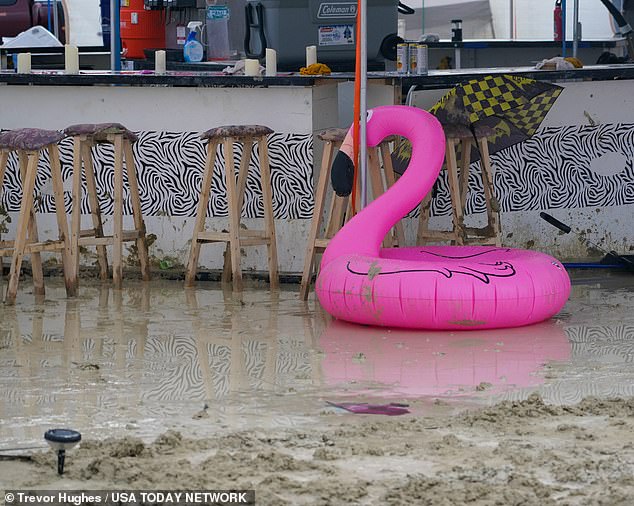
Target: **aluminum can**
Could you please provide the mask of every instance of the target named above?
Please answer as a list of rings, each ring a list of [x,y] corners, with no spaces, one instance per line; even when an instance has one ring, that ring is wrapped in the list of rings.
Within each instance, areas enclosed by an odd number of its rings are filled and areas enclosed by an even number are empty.
[[[397,54],[396,65],[397,73],[402,74],[407,74],[409,70],[408,49],[408,43],[402,43],[397,45]]]
[[[409,44],[409,73],[412,75],[427,75],[428,71],[428,46],[421,44]]]
[[[418,49],[419,43],[410,43],[408,49],[408,74],[414,75],[418,74],[417,70],[418,64]]]

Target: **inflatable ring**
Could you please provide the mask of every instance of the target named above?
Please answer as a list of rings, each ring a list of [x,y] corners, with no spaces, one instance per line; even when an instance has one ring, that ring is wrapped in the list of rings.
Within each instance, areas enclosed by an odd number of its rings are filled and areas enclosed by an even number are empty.
[[[395,248],[380,249],[383,239],[396,222],[414,209],[431,189],[443,164],[445,140],[442,127],[435,117],[423,110],[406,106],[384,106],[368,111],[367,144],[376,147],[386,136],[395,135],[407,138],[413,147],[409,165],[403,176],[385,193],[371,203],[347,223],[330,242],[324,253],[316,285],[316,292],[321,305],[334,317],[351,322],[382,326],[429,329],[477,329],[515,327],[543,321],[555,315],[564,305],[570,293],[570,278],[561,263],[554,258],[540,252],[487,246],[450,246]]]

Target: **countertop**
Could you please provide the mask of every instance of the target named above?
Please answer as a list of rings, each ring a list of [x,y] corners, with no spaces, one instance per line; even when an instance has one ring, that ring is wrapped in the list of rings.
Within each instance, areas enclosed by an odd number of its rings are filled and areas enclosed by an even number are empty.
[[[76,75],[68,75],[61,71],[35,71],[30,74],[18,74],[13,71],[0,71],[0,84],[13,85],[66,86],[118,85],[127,86],[173,86],[196,87],[258,87],[281,86],[313,86],[333,81],[345,81],[354,80],[354,73],[333,73],[327,76],[302,76],[297,73],[281,73],[275,77],[253,77],[224,75],[220,72],[182,71],[169,71],[164,74],[157,74],[150,70],[113,72],[105,71],[84,71]],[[578,69],[561,71],[547,70],[537,70],[533,67],[481,68],[453,70],[431,70],[427,76],[410,76],[398,74],[394,72],[368,72],[368,80],[382,80],[406,87],[417,85],[420,89],[449,87],[485,75],[508,74],[550,81],[577,79],[596,80],[634,79],[634,64],[620,64],[618,65],[593,65]]]

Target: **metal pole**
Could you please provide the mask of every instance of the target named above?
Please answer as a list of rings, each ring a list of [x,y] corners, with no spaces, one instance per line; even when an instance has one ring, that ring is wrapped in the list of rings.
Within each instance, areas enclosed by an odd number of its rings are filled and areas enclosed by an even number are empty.
[[[574,0],[573,23],[573,57],[577,57],[578,44],[579,36],[579,0]]]
[[[57,0],[53,1],[53,9],[54,33],[55,37],[59,40],[59,20],[58,7]],[[65,42],[68,43],[68,41]]]
[[[514,0],[509,0],[509,30],[510,40],[514,40],[516,36],[515,31],[515,15]]]
[[[562,57],[566,57],[566,0],[562,0]]]
[[[360,145],[360,164],[361,186],[361,208],[365,207],[367,203],[367,0],[361,0],[361,21],[361,38],[360,42],[361,46],[361,66],[360,113],[361,114],[359,139]]]
[[[121,71],[120,44],[120,23],[119,0],[110,0],[110,19],[111,25],[110,40],[111,62],[111,71]]]

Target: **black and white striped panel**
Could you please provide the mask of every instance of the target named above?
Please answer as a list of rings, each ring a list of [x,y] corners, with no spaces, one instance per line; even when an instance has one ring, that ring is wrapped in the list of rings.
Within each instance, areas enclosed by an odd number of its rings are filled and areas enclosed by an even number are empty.
[[[187,336],[152,336],[146,341],[143,355],[144,383],[150,386],[144,390],[143,398],[149,400],[203,400],[209,397],[220,399],[226,396],[229,392],[239,390],[259,390],[272,388],[272,383],[278,384],[278,376],[282,370],[289,375],[298,374],[299,370],[305,375],[311,376],[310,362],[306,351],[296,356],[284,347],[270,350],[271,342],[252,339],[244,340],[234,350],[238,356],[232,356],[231,340],[225,343],[207,342],[200,348],[206,351],[207,356],[200,356],[195,340]],[[204,385],[201,367],[208,367],[211,385]],[[275,352],[273,357],[267,356],[271,351]],[[238,382],[232,385],[232,381]]]
[[[630,363],[634,362],[634,325],[619,325],[615,326],[588,326],[570,327],[565,330],[571,343],[573,356],[608,360],[615,363],[625,362]]]
[[[503,212],[560,208],[607,207],[634,203],[634,124],[605,124],[607,125],[551,127],[541,129],[530,139],[491,156],[495,172],[495,189]],[[194,216],[199,194],[205,157],[205,146],[195,132],[148,132],[140,132],[140,140],[134,147],[140,182],[143,214],[147,216]],[[312,177],[313,161],[313,143],[311,134],[276,134],[269,135],[269,148],[275,217],[282,219],[308,219],[312,217],[313,201]],[[101,145],[93,149],[100,200],[106,214],[112,214],[113,151],[111,146]],[[224,178],[224,155],[219,147],[209,212],[209,216],[227,216],[227,205]],[[256,175],[258,154],[255,148],[242,215],[249,217],[261,217],[261,185]],[[19,210],[21,194],[16,158],[11,156],[1,199],[10,212]],[[485,211],[479,163],[472,164],[466,212],[471,213]],[[446,172],[443,171],[437,183],[435,197],[432,202],[432,215],[451,215],[451,204],[447,189]],[[625,168],[616,167],[612,175],[598,174],[590,168],[592,160],[611,153],[618,153],[626,159]],[[72,145],[69,138],[60,143],[63,175],[69,191],[72,168]],[[48,159],[44,155],[43,169],[37,178],[37,189],[43,189],[49,177]],[[40,194],[41,211],[50,211],[52,196],[46,191]],[[236,144],[236,166],[241,161],[241,147]],[[87,200],[84,195],[81,208],[87,213]],[[70,194],[66,193],[66,205],[70,205]],[[412,216],[418,216],[418,210],[413,210]],[[127,213],[131,209],[127,201]]]
[[[543,128],[528,140],[492,155],[491,159],[495,173],[495,190],[503,212],[563,208],[605,207],[634,204],[634,124],[604,124],[592,126],[568,126]],[[469,192],[466,213],[485,212],[480,166],[478,161],[472,165],[469,180]],[[445,170],[437,182],[437,193],[432,202],[432,215],[451,215],[451,205]],[[623,156],[626,162],[624,167],[614,167],[612,176],[599,174],[591,169],[591,161],[613,152]]]
[[[144,216],[194,216],[202,182],[202,176],[206,155],[206,147],[195,132],[161,132],[147,131],[139,133],[139,141],[133,146],[141,194],[142,209]],[[312,176],[313,164],[312,134],[290,134],[276,133],[268,136],[268,142],[275,217],[281,219],[307,219],[312,216],[313,202]],[[114,153],[111,145],[99,145],[92,149],[99,197],[104,214],[112,214]],[[249,217],[263,217],[261,184],[259,177],[258,151],[255,145],[250,167],[242,216]],[[212,187],[212,194],[208,212],[209,216],[227,216],[224,155],[222,145],[218,150]],[[21,185],[19,181],[17,160],[14,154],[9,160],[2,201],[9,211],[18,211],[21,197]],[[70,186],[73,148],[71,139],[64,139],[60,144],[60,156],[62,164],[62,173],[67,191],[65,197],[68,212],[70,212]],[[48,156],[44,154],[36,185],[41,201],[41,212],[52,212],[52,191],[41,191],[50,179]],[[235,163],[237,171],[242,155],[242,145],[235,144]],[[88,202],[84,185],[84,196],[82,200],[82,212],[88,212]],[[126,214],[131,212],[130,200],[126,197]]]

